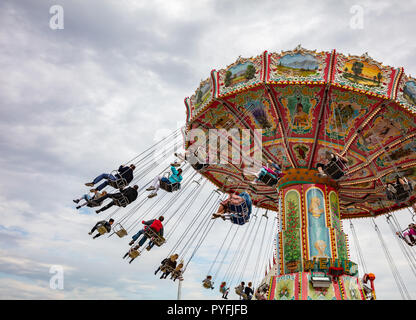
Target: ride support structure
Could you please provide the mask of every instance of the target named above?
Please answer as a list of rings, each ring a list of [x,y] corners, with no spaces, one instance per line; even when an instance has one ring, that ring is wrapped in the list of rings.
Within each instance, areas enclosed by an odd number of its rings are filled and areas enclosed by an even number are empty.
[[[319,299],[332,300],[365,300],[366,296],[362,281],[358,276],[358,265],[349,259],[348,239],[342,228],[340,217],[339,196],[336,183],[325,177],[319,177],[316,170],[311,170],[298,168],[288,170],[278,186],[279,192],[281,219],[280,228],[277,232],[276,239],[276,260],[277,268],[271,269],[272,275],[268,275],[270,289],[268,299],[273,300],[315,300]]]

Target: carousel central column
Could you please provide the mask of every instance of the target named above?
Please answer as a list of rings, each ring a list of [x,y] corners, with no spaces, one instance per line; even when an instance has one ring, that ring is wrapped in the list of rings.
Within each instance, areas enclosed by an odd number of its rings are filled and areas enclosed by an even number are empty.
[[[279,273],[273,280],[273,299],[327,299],[332,300],[355,299],[364,299],[361,281],[357,278],[358,272],[357,265],[349,260],[347,238],[342,229],[337,184],[330,179],[317,176],[317,171],[305,169],[296,168],[287,170],[285,175],[279,182],[279,190],[281,209],[281,229],[277,235]]]

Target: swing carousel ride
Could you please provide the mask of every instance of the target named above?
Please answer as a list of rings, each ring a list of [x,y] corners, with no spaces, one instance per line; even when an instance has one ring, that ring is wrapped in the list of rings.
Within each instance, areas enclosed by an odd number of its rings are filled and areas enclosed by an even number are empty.
[[[230,228],[207,274],[219,282],[227,280],[227,286],[231,286],[237,272],[242,279],[241,261],[256,260],[254,278],[262,275],[261,255],[269,260],[273,254],[273,264],[253,288],[264,293],[263,297],[270,300],[289,299],[299,300],[312,299],[342,300],[375,298],[373,282],[375,275],[366,273],[364,279],[359,277],[357,264],[349,260],[350,255],[347,236],[343,230],[342,220],[358,218],[373,218],[411,207],[416,201],[412,180],[416,180],[416,79],[406,75],[401,68],[387,67],[365,55],[360,56],[347,56],[334,50],[330,52],[309,51],[299,46],[293,50],[276,53],[267,52],[252,58],[239,58],[225,69],[211,71],[210,77],[204,81],[190,98],[185,98],[186,114],[186,125],[128,162],[137,166],[131,186],[135,183],[141,185],[137,192],[137,202],[115,203],[119,207],[105,218],[115,218],[115,224],[110,235],[116,234],[121,238],[142,227],[140,222],[150,216],[154,219],[163,214],[165,235],[144,233],[157,247],[173,245],[163,259],[177,253],[183,268],[176,270],[179,280],[183,279],[184,272],[212,229],[214,223],[230,224]],[[210,161],[198,166],[185,160],[181,168],[184,180],[173,189],[165,179],[160,180],[161,193],[154,200],[145,194],[157,169],[160,177],[169,167],[159,170],[160,159],[168,158],[165,153],[155,157],[155,152],[162,145],[170,144],[176,148],[183,144],[185,150],[194,152],[193,142],[188,136],[196,129],[204,134],[210,144],[210,131],[227,132],[236,128],[238,133],[249,130],[251,138],[236,146],[231,135],[225,136],[228,161],[214,162]],[[233,193],[247,193],[256,213],[241,223],[211,219],[221,200]],[[239,162],[234,161],[236,153],[241,155],[241,148],[253,154],[256,142],[255,132],[262,132],[257,140],[261,147],[260,164],[275,163],[280,165],[283,176],[266,179],[253,183],[254,176],[246,171],[252,158],[242,156]],[[226,243],[231,243],[239,230],[255,238],[244,238],[246,243],[260,243],[265,252],[256,252],[257,257],[250,256],[253,246],[246,252],[236,253],[224,275],[220,269],[227,257]],[[191,222],[174,242],[173,237],[189,212],[194,212]],[[148,251],[139,249],[133,245],[127,254],[131,262]],[[271,225],[270,212],[274,212],[271,236],[266,235],[267,226]],[[209,196],[198,203],[206,187],[210,187]],[[386,191],[389,184],[395,185],[395,192],[387,196]],[[399,179],[407,178],[409,188],[396,183]],[[257,219],[258,209],[267,212]],[[336,155],[336,161],[329,161],[329,155]],[[371,281],[371,291],[364,283]],[[264,230],[260,232],[260,225],[264,221]],[[178,174],[171,166],[172,175]],[[119,214],[126,205],[128,210]],[[162,205],[162,198],[169,199]]]
[[[403,190],[402,198],[386,198],[386,184],[395,182],[398,176],[405,177],[410,181],[416,178],[416,80],[404,74],[403,69],[385,66],[366,55],[349,57],[337,52],[319,52],[307,50],[298,46],[295,50],[278,53],[265,52],[254,58],[240,58],[225,69],[213,70],[209,79],[202,81],[196,93],[185,101],[187,112],[187,130],[198,128],[203,130],[237,128],[254,130],[262,129],[262,146],[263,164],[268,160],[280,164],[285,174],[274,187],[259,183],[254,187],[246,177],[243,166],[231,164],[213,164],[201,174],[220,188],[238,192],[248,189],[254,205],[280,213],[281,225],[276,241],[276,248],[279,273],[270,277],[269,299],[289,298],[296,299],[315,299],[325,292],[326,298],[347,299],[364,299],[361,280],[357,278],[357,265],[349,260],[348,241],[340,220],[346,219],[375,217],[408,207],[415,202],[416,195]],[[317,163],[325,163],[327,152],[336,153],[347,158],[344,175],[339,180],[317,175]],[[334,281],[325,284],[325,276],[332,273]]]

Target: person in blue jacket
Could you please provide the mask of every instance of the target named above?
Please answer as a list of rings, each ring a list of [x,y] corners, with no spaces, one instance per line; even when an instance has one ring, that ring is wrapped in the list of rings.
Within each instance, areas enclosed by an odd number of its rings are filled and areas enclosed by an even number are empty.
[[[182,180],[182,168],[176,169],[174,165],[172,165],[170,169],[171,169],[171,174],[168,179],[167,177],[159,176],[155,177],[152,183],[152,186],[151,186],[145,190],[150,191],[154,191],[147,197],[151,198],[157,195],[157,191],[159,190],[160,186],[160,182],[162,181],[168,184],[180,183]]]

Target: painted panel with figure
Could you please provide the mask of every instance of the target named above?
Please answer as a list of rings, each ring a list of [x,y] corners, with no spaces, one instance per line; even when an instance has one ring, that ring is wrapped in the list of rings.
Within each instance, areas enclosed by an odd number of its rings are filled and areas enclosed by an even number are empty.
[[[307,217],[309,246],[309,258],[331,258],[331,253],[329,231],[327,226],[325,216],[326,212],[325,208],[324,193],[320,188],[312,187],[306,191],[306,197],[305,197]]]

